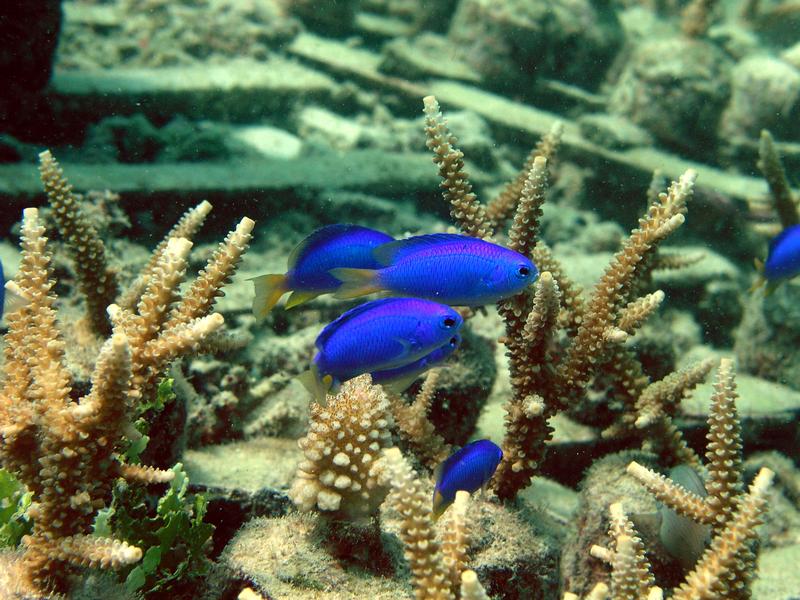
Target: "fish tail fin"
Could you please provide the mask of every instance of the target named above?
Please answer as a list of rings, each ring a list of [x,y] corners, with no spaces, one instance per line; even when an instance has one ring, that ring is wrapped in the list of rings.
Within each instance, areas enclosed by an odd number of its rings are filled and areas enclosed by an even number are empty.
[[[321,294],[318,292],[309,292],[293,291],[287,300],[285,307],[287,310],[295,307],[310,301],[314,299]]]
[[[253,313],[258,321],[262,321],[277,303],[281,297],[286,291],[286,278],[284,275],[272,274],[266,274],[250,279],[253,281],[255,294],[252,307]]]
[[[378,271],[370,269],[344,268],[336,268],[329,271],[331,275],[343,283],[336,291],[334,296],[339,299],[350,299],[381,291],[382,287],[378,281]]]
[[[30,301],[18,284],[13,281],[9,281],[5,283],[4,304],[0,313],[0,315],[15,311],[27,305]]]
[[[323,375],[322,377],[316,364],[312,364],[311,368],[297,376],[298,380],[320,404],[324,404],[326,400],[328,391],[333,387],[333,379],[331,375]]]

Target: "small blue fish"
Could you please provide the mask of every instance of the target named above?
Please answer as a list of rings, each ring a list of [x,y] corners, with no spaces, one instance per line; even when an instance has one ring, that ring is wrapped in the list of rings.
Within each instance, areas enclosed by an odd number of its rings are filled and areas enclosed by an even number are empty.
[[[502,449],[490,440],[486,439],[471,442],[447,458],[437,469],[436,482],[433,498],[432,512],[435,519],[439,518],[454,500],[457,491],[464,490],[472,493],[486,485],[493,475],[503,456]]]
[[[493,303],[521,292],[537,278],[538,271],[534,264],[523,255],[499,245],[468,236],[455,234],[429,234],[387,243],[373,251],[375,258],[383,267],[378,269],[352,268],[334,268],[330,273],[344,283],[334,294],[340,298],[352,298],[379,291],[387,291],[393,294],[420,297],[455,306],[479,306]]]
[[[456,351],[462,340],[460,334],[455,334],[447,343],[414,362],[404,366],[378,371],[371,373],[373,384],[378,384],[395,393],[400,393],[411,385],[421,374],[443,362]]]
[[[763,276],[770,285],[778,281],[792,278],[800,274],[800,223],[786,228],[770,242],[767,260],[763,266]]]
[[[301,375],[300,380],[319,400],[323,399],[329,390],[336,390],[342,382],[362,374],[406,366],[422,358],[450,341],[458,332],[464,320],[457,312],[448,306],[426,300],[411,298],[389,298],[367,302],[348,311],[324,328],[316,340],[317,352],[310,371]]]
[[[340,285],[340,281],[329,274],[329,270],[338,267],[374,269],[380,266],[371,253],[374,249],[395,239],[382,232],[353,224],[335,224],[317,229],[294,248],[288,259],[288,271],[284,274],[266,274],[253,278],[255,289],[255,298],[253,302],[253,311],[257,319],[262,320],[285,293],[292,291],[286,305],[287,309],[309,301],[322,294],[335,291]]]

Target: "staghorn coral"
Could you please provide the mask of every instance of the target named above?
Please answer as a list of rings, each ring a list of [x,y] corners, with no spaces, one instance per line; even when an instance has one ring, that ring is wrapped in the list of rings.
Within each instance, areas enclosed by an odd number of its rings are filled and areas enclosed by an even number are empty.
[[[764,510],[766,490],[772,479],[772,472],[763,468],[747,494],[743,493],[740,427],[735,404],[737,397],[731,360],[725,359],[720,364],[711,400],[706,455],[708,477],[706,483],[707,497],[700,497],[667,478],[635,462],[629,463],[628,472],[640,481],[660,502],[699,523],[710,524],[712,533],[712,543],[672,598],[676,599],[701,598],[750,598],[749,586],[755,571],[756,558],[751,542],[756,535],[753,530]],[[619,546],[623,537],[630,540],[627,544],[639,547],[641,543],[624,515],[621,506],[613,505],[610,534],[618,547],[608,552],[597,550],[592,554],[607,560],[611,555],[614,572],[612,579],[612,598],[626,600],[641,597],[653,584],[648,565],[640,551],[633,557],[621,552]],[[613,581],[634,568],[641,586],[638,592],[621,592]]]
[[[22,261],[16,282],[30,301],[26,307],[8,315],[8,331],[5,341],[5,369],[0,401],[0,457],[4,466],[14,472],[35,496],[28,515],[34,520],[33,532],[23,538],[24,552],[22,573],[28,593],[67,591],[69,574],[78,566],[118,568],[141,559],[141,550],[122,541],[89,535],[96,511],[109,501],[113,481],[121,476],[132,482],[148,483],[168,481],[172,474],[152,469],[122,467],[118,456],[135,398],[131,393],[132,366],[129,339],[117,329],[102,348],[93,374],[91,391],[76,401],[71,399],[69,376],[64,363],[64,344],[56,327],[55,296],[51,293],[50,260],[36,209],[25,209],[22,231]]]
[[[410,445],[418,459],[427,467],[432,470],[451,453],[451,448],[437,432],[428,415],[436,390],[440,371],[436,369],[430,371],[426,376],[424,381],[412,404],[406,405],[398,394],[390,396],[391,409],[395,423],[402,438]]]
[[[211,206],[204,202],[183,219],[158,249],[141,277],[141,291],[128,295],[136,300],[134,309],[108,305],[112,335],[105,342],[94,364],[90,392],[79,398],[65,364],[65,344],[56,326],[55,297],[51,292],[50,259],[45,246],[46,239],[35,208],[25,210],[22,241],[23,258],[16,284],[29,303],[25,308],[8,315],[9,332],[5,336],[5,364],[0,402],[0,461],[32,491],[34,500],[28,513],[34,524],[31,534],[23,538],[24,552],[20,568],[27,593],[66,592],[77,566],[118,568],[141,559],[141,550],[121,541],[88,535],[97,512],[110,501],[112,485],[117,478],[145,484],[170,481],[172,472],[126,463],[119,457],[129,442],[141,436],[131,423],[141,414],[141,407],[154,400],[158,380],[172,360],[202,347],[225,321],[219,313],[210,313],[215,300],[233,273],[249,241],[254,222],[245,217],[211,257],[208,265],[183,297],[179,292],[192,242],[178,235],[195,231]],[[90,268],[106,273],[103,248],[92,243],[92,231],[75,212],[80,211],[70,185],[50,154],[42,153],[42,179],[60,220],[76,231],[65,235],[69,243],[86,246]],[[91,311],[108,298],[99,296],[86,304]]]
[[[692,571],[686,577],[684,582],[669,596],[670,600],[726,600],[730,598],[749,598],[748,584],[754,570],[754,564],[751,560],[750,544],[757,536],[756,529],[766,508],[767,496],[774,475],[769,469],[764,468],[758,473],[747,494],[738,495],[735,511],[730,516],[724,527],[720,528]],[[641,542],[620,504],[611,506],[612,520],[610,530],[612,544],[610,548],[595,546],[591,550],[592,555],[612,565],[611,600],[622,600],[659,599],[663,597],[662,590],[655,585]]]
[[[434,97],[424,99],[428,147],[433,150],[454,220],[466,234],[489,239],[502,220],[489,215],[506,215],[514,204],[514,217],[508,233],[508,247],[532,258],[541,272],[535,289],[498,303],[498,311],[505,323],[505,343],[511,371],[512,396],[506,406],[506,434],[503,443],[504,457],[491,483],[500,498],[510,499],[527,486],[544,458],[545,444],[553,434],[548,419],[569,408],[571,415],[592,411],[586,397],[591,381],[598,375],[610,376],[620,404],[626,408],[620,417],[621,424],[609,430],[618,434],[631,431],[628,423],[639,401],[653,403],[647,397],[679,396],[701,378],[686,376],[666,380],[658,389],[645,395],[649,382],[633,353],[622,345],[661,304],[663,292],[644,294],[642,288],[658,264],[657,245],[684,223],[688,200],[692,197],[696,172],[688,170],[664,192],[657,192],[658,176],[650,187],[648,211],[612,260],[587,300],[567,277],[547,247],[538,242],[538,229],[548,181],[548,155],[555,154],[561,132],[558,123],[525,163],[529,169],[522,185],[519,178],[500,195],[509,197],[494,202],[491,212],[478,201],[463,169],[463,154],[455,147],[456,141],[448,129]],[[692,455],[669,421],[657,420],[658,427],[648,429],[677,459]],[[692,373],[702,373],[707,367],[699,366]],[[562,326],[567,337],[557,335]]]
[[[300,464],[289,494],[300,510],[308,511],[314,508],[334,517],[355,520],[367,518],[375,515],[384,496],[370,470],[383,449],[391,445],[389,402],[380,387],[372,385],[370,376],[366,374],[345,382],[338,394],[329,397],[327,407],[314,402],[311,407],[309,433],[298,442],[306,458]]]
[[[78,200],[58,163],[47,149],[39,155],[41,179],[59,230],[73,259],[79,286],[86,299],[87,307],[87,315],[95,333],[104,336],[110,334],[111,328],[106,312],[106,307],[112,303],[118,291],[118,286],[115,272],[108,268],[104,245],[97,232],[83,214]]]
[[[450,132],[439,108],[439,104],[433,96],[424,97],[426,145],[434,154],[434,162],[438,167],[442,180],[443,196],[451,207],[451,216],[464,232],[475,237],[484,239],[492,237],[492,230],[485,210],[473,192],[463,162],[463,153],[455,147],[455,138]]]
[[[800,215],[798,207],[798,200],[792,192],[779,155],[776,149],[772,135],[768,130],[761,130],[759,146],[759,158],[756,165],[762,173],[769,186],[773,207],[779,218],[781,228],[787,228],[800,222]]]
[[[404,545],[404,555],[410,566],[416,600],[455,600],[466,556],[466,511],[469,493],[459,492],[442,530],[445,532],[440,540],[436,533],[429,494],[417,475],[397,448],[389,448],[383,452],[381,460],[375,464],[373,470],[380,484],[391,489],[385,500],[387,506],[401,515],[401,522],[399,536]]]

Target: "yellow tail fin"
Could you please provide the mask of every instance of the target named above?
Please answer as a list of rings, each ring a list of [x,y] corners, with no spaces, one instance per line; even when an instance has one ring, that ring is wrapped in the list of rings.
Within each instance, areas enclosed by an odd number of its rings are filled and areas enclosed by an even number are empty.
[[[312,300],[321,294],[318,292],[306,292],[294,291],[289,297],[286,303],[285,307],[287,310],[305,303]]]
[[[277,303],[283,294],[287,291],[285,287],[285,276],[276,274],[265,274],[251,279],[254,284],[255,295],[252,307],[253,313],[258,321],[262,321]]]
[[[383,290],[382,289],[377,279],[378,271],[369,269],[345,268],[336,268],[328,272],[343,283],[336,291],[334,296],[339,299],[351,299]]]

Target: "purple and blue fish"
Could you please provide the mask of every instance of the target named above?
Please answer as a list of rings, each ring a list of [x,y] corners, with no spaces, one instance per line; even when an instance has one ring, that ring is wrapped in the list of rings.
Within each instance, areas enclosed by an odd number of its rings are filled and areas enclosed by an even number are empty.
[[[284,274],[266,274],[253,278],[255,289],[253,308],[254,315],[260,320],[264,318],[286,292],[292,292],[286,304],[287,309],[307,302],[322,294],[333,292],[340,286],[340,281],[329,274],[329,270],[339,267],[373,269],[381,267],[373,255],[373,250],[395,239],[380,231],[352,224],[335,224],[317,229],[294,248],[288,259],[288,271]]]
[[[439,233],[417,236],[384,244],[374,250],[373,255],[381,268],[353,268],[340,266],[331,270],[331,274],[343,283],[335,293],[338,298],[351,298],[382,291],[390,294],[423,298],[454,306],[479,306],[493,303],[517,294],[533,283],[538,275],[537,267],[524,255],[499,245],[465,235]]]
[[[767,283],[767,294],[774,290],[780,282],[794,277],[800,274],[800,223],[786,228],[770,242],[767,259],[763,265],[756,261],[756,265],[761,272],[761,279],[754,284],[754,289],[765,283]]]
[[[434,489],[432,510],[434,519],[438,519],[453,502],[458,491],[462,490],[472,493],[486,486],[493,475],[503,456],[501,448],[487,438],[469,443],[446,459],[437,469],[436,484]]]
[[[419,359],[404,366],[372,372],[371,375],[373,384],[378,384],[395,393],[400,393],[410,386],[418,377],[428,370],[442,363],[453,354],[462,341],[460,334],[455,334],[447,343]]]
[[[370,373],[407,366],[430,354],[434,350],[452,342],[463,322],[462,317],[451,307],[431,301],[414,298],[386,298],[365,303],[346,312],[323,329],[316,340],[317,353],[313,361],[310,371],[300,375],[300,381],[321,401],[330,390],[335,391],[341,383],[364,373]]]

